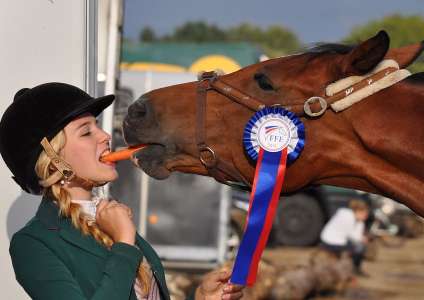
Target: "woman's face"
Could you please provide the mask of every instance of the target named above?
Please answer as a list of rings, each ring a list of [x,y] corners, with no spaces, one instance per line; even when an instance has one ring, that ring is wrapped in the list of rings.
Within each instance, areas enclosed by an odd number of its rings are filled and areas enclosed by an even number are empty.
[[[370,212],[366,209],[361,209],[363,210],[358,210],[355,212],[355,216],[358,221],[366,221],[368,217],[369,213]]]
[[[96,120],[94,116],[87,113],[70,122],[64,129],[66,140],[65,145],[61,153],[65,161],[69,163],[76,175],[82,178],[98,182],[107,182],[115,180],[118,176],[114,163],[102,163],[99,159],[102,154],[110,151],[110,135],[97,126]]]

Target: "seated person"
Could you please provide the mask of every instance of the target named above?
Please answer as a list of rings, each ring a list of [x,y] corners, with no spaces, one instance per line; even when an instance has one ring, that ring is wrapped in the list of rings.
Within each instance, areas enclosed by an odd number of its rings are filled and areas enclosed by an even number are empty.
[[[339,208],[336,212],[324,227],[321,233],[321,242],[320,246],[324,249],[335,254],[339,257],[341,253],[346,251],[351,255],[355,274],[362,276],[367,276],[367,274],[362,271],[361,266],[366,249],[366,245],[368,241],[367,237],[364,235],[365,221],[368,218],[369,212],[368,204],[361,200],[354,199],[349,202],[349,208]]]

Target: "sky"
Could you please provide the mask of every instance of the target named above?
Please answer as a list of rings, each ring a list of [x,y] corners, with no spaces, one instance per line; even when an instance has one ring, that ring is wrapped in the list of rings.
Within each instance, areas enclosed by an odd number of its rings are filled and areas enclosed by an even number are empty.
[[[424,17],[424,0],[304,0],[215,0],[211,1],[199,0],[125,0],[124,17],[124,37],[136,40],[141,29],[146,26],[150,26],[159,36],[172,32],[174,28],[183,24],[188,21],[195,21],[202,20],[223,28],[239,25],[241,23],[248,22],[265,28],[271,25],[281,25],[290,29],[295,32],[302,42],[306,43],[327,42],[336,42],[347,36],[354,27],[365,23],[371,20],[378,19],[390,14],[399,13],[405,15],[420,15]]]

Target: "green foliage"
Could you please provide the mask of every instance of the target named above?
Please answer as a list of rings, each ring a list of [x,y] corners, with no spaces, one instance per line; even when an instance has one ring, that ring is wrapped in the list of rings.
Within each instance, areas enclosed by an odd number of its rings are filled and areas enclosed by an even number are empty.
[[[244,41],[254,43],[261,43],[265,40],[263,32],[261,28],[257,26],[252,25],[248,23],[243,23],[238,26],[228,29],[227,34],[229,40],[236,41]]]
[[[214,25],[210,25],[206,23],[201,21],[195,22],[188,22],[179,27],[177,27],[172,35],[167,39],[171,41],[194,42],[209,42],[226,41],[226,35],[225,31]]]
[[[150,27],[147,26],[140,32],[139,39],[142,42],[151,42],[156,41],[156,36],[154,30]]]
[[[263,48],[266,54],[270,57],[279,56],[297,51],[302,47],[301,43],[295,34],[290,30],[278,25],[269,26],[266,30],[263,30],[259,27],[246,23],[237,26],[229,29],[228,32],[228,37],[230,41],[245,41],[257,44]]]
[[[364,25],[358,26],[353,29],[350,35],[342,41],[350,44],[359,42],[367,39],[373,36],[380,30],[384,30],[389,34],[391,47],[394,48],[411,44],[424,40],[424,16],[404,16],[398,14],[394,15],[388,16],[378,20],[372,21]],[[408,69],[413,72],[420,72],[424,71],[424,55],[421,55]]]
[[[258,26],[252,24],[246,23],[227,29],[223,29],[215,25],[207,23],[203,21],[196,21],[194,22],[188,22],[176,28],[172,34],[159,38],[157,38],[153,30],[148,27],[144,28],[140,34],[140,40],[145,42],[158,41],[189,42],[249,42],[262,48],[266,55],[270,57],[275,57],[292,53],[300,50],[303,46],[301,42],[293,31],[279,25],[274,25],[264,29]],[[382,29],[387,31],[391,39],[391,47],[398,47],[415,43],[424,39],[424,16],[404,16],[396,14],[372,21],[360,26],[355,27],[352,32],[341,42],[351,44],[355,44],[367,39],[374,35]],[[421,55],[414,64],[408,68],[413,72],[424,71],[424,55]]]
[[[257,45],[262,48],[269,57],[273,57],[291,53],[300,49],[302,45],[296,35],[290,30],[278,25],[274,25],[269,27],[265,30],[257,26],[247,23],[242,24],[228,29],[222,29],[215,25],[206,23],[202,21],[188,22],[179,27],[170,35],[157,39],[161,41],[186,42],[249,42]],[[140,35],[140,41],[148,41],[145,36],[155,36],[153,31],[151,35],[150,28],[146,35],[146,27]]]

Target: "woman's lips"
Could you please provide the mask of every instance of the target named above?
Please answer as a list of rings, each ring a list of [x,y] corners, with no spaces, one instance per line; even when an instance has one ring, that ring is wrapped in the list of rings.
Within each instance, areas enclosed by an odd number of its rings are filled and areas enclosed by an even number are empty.
[[[111,167],[115,167],[116,163],[115,162],[107,161],[103,161],[102,158],[103,157],[110,154],[111,152],[109,148],[108,148],[101,152],[101,153],[98,158],[98,161],[103,164]]]

